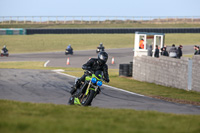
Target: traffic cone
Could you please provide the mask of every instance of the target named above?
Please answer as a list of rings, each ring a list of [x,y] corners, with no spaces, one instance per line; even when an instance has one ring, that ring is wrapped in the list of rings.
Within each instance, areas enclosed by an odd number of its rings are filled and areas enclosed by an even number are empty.
[[[67,63],[65,64],[70,65],[69,58],[67,58]]]
[[[112,62],[110,63],[114,64],[114,57],[112,57]]]

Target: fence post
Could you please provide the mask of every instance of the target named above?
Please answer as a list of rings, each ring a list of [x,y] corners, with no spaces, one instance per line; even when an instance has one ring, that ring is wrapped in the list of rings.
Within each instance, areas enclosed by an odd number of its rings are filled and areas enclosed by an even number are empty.
[[[26,24],[26,17],[24,17],[24,24]]]
[[[98,25],[100,22],[100,17],[98,17]]]
[[[4,17],[2,17],[2,24],[4,24]]]
[[[192,24],[194,21],[194,17],[192,15]]]
[[[11,21],[12,17],[10,15],[9,19],[10,17],[9,22],[10,25],[11,23]]]
[[[66,15],[64,18],[64,24],[66,24]]]
[[[42,20],[41,16],[40,15],[40,25]]]
[[[57,16],[56,15],[56,25],[58,21]]]
[[[16,24],[18,24],[18,16],[16,19]]]
[[[90,18],[89,24],[91,24],[91,15]]]
[[[32,23],[33,25],[34,18],[32,15]]]

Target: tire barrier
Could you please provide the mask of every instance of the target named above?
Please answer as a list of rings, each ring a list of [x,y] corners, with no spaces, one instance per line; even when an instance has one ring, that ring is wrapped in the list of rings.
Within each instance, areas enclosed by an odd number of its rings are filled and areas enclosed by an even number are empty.
[[[26,34],[30,35],[33,34],[125,34],[134,33],[138,31],[139,32],[148,32],[165,33],[200,33],[200,28],[107,28],[109,29],[97,28],[86,29],[82,28],[81,29],[75,28],[77,29],[26,29]]]
[[[120,64],[119,67],[119,76],[132,77],[132,68],[133,64],[132,63],[134,62],[130,62],[130,64]]]
[[[22,35],[26,34],[26,30],[21,28],[14,28],[10,29],[6,28],[5,29],[3,28],[1,29],[0,30],[0,35]]]

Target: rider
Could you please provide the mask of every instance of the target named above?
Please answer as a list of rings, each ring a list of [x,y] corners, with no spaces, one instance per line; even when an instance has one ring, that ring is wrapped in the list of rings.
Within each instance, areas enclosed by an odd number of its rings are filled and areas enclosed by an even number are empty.
[[[73,47],[72,49],[71,44],[68,45],[66,50],[70,52],[68,53],[72,53]]]
[[[7,49],[5,44],[4,47],[2,49],[3,52],[6,53],[9,51]]]
[[[100,42],[99,47],[96,48],[101,49],[103,50],[101,51],[104,51],[104,47],[102,42],[101,44]]]
[[[98,55],[98,58],[91,58],[87,63],[82,66],[82,69],[85,70],[93,71],[96,74],[94,75],[98,75],[102,73],[103,71],[103,76],[105,81],[108,82],[109,82],[108,67],[106,63],[108,58],[108,54],[107,53],[103,51],[104,52],[100,52]],[[86,78],[87,74],[84,74],[81,78],[77,80],[74,86],[73,86],[71,91],[69,92],[73,95],[76,91],[78,87],[79,88],[81,84],[81,82],[84,82],[85,80],[85,76]]]

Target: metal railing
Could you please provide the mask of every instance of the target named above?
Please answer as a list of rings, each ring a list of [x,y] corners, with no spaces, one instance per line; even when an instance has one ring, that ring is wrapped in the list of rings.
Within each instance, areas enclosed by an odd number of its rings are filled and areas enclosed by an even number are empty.
[[[128,24],[130,23],[143,24],[186,24],[184,23],[193,24],[200,24],[200,16],[176,16],[178,17],[170,16],[0,16],[0,24],[120,24],[124,23]]]

